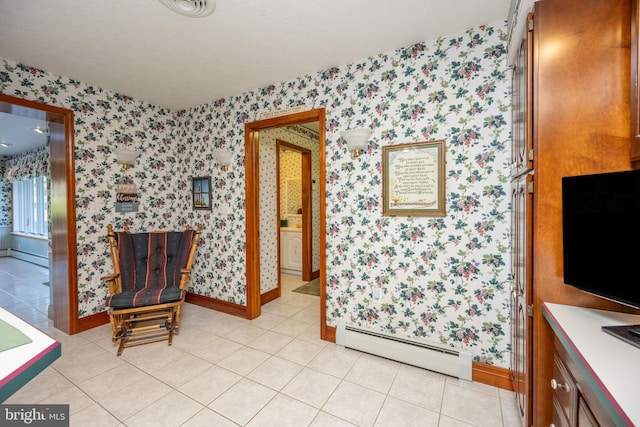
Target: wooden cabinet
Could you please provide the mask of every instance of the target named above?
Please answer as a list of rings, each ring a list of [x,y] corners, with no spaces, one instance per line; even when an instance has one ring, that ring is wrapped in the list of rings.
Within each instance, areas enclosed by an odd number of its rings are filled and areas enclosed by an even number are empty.
[[[512,260],[513,282],[511,293],[511,330],[512,347],[510,368],[513,387],[516,397],[522,426],[531,426],[532,404],[531,392],[532,388],[531,368],[532,346],[532,318],[530,314],[532,295],[532,277],[531,254],[532,246],[531,235],[532,223],[533,177],[532,173],[527,173],[516,178],[512,182]]]
[[[519,43],[515,60],[512,87],[512,129],[511,176],[516,177],[533,169],[532,106],[533,66],[532,62],[533,50],[533,13],[528,13],[525,34],[518,39]]]
[[[512,115],[513,127],[511,171],[512,215],[511,240],[512,250],[511,325],[511,351],[510,370],[513,387],[516,397],[522,426],[532,426],[532,371],[531,367],[532,343],[532,319],[530,310],[532,306],[532,219],[534,168],[531,128],[532,100],[532,14],[528,14],[527,31],[521,39],[514,68],[512,99]]]
[[[602,331],[601,327],[607,325],[631,324],[640,323],[640,316],[636,315],[555,304],[544,303],[543,313],[554,332],[553,372],[546,380],[551,396],[553,410],[552,425],[556,427],[627,426],[640,425],[640,409],[637,404],[637,385],[640,380],[640,368],[637,363],[638,349],[631,345]]]
[[[593,413],[591,412],[589,407],[585,400],[580,397],[578,404],[578,421],[577,425],[581,427],[597,427],[604,424],[598,423]]]
[[[570,422],[568,418],[557,420],[559,402],[553,399],[553,391],[549,385],[554,371],[553,333],[544,320],[540,308],[543,301],[622,311],[621,306],[585,293],[564,284],[562,242],[562,177],[569,176],[629,170],[629,96],[631,5],[630,0],[538,0],[533,5],[533,29],[528,40],[522,33],[517,40],[518,56],[514,51],[513,154],[511,173],[514,202],[512,237],[514,289],[520,289],[523,284],[525,291],[512,296],[512,363],[513,387],[517,394],[524,427],[562,425]],[[588,418],[588,411],[578,411],[571,422]],[[531,180],[532,194],[526,191],[525,176]],[[530,300],[525,292],[532,292]],[[578,397],[575,408],[580,408]]]
[[[576,384],[572,377],[569,373],[562,359],[557,352],[554,356],[554,367],[553,376],[549,383],[553,391],[553,400],[554,414],[553,419],[559,421],[561,425],[574,426],[576,422],[578,396]],[[558,351],[558,347],[556,344],[556,351]]]
[[[640,57],[640,45],[639,41],[640,35],[640,0],[631,0],[631,55],[630,59],[631,67],[630,83],[631,93],[630,107],[631,117],[631,132],[630,155],[632,164],[634,169],[640,168],[640,69],[639,65]]]
[[[585,378],[561,341],[556,336],[555,340],[554,369],[553,377],[550,381],[550,386],[553,391],[554,425],[558,426],[579,427],[626,425],[617,423],[608,415],[602,402],[594,397],[596,391],[589,384],[589,379]],[[555,420],[559,420],[559,424],[555,424]]]
[[[297,230],[291,231],[281,230],[280,235],[280,252],[281,250],[280,263],[282,269],[298,271],[302,271],[302,232]]]
[[[550,381],[550,386],[553,390],[554,426],[581,427],[616,426],[616,424],[609,416],[600,402],[596,401],[588,402],[583,393],[588,391],[594,393],[586,380],[569,357],[567,351],[561,342],[556,337],[554,361],[555,368],[553,377]],[[570,371],[567,365],[572,367]]]

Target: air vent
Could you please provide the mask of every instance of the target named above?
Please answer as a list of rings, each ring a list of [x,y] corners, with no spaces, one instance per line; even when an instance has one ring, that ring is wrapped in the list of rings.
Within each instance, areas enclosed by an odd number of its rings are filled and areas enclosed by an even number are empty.
[[[161,3],[173,11],[182,15],[193,17],[204,17],[210,15],[215,11],[216,5],[215,0],[160,0]]]

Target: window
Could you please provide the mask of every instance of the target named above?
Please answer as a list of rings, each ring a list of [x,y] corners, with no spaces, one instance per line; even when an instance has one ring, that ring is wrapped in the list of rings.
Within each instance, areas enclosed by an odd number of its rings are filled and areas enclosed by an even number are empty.
[[[48,233],[47,194],[47,179],[45,176],[17,181],[13,182],[13,231],[18,233],[31,234],[46,237]]]

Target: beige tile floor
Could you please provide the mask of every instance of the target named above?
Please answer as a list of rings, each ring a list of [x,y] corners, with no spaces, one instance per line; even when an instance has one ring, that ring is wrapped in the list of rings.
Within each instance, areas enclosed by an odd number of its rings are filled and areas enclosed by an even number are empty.
[[[41,283],[46,280],[46,269],[8,258],[0,258],[0,305],[31,323],[62,343],[62,357],[3,403],[62,403],[70,405],[70,425],[75,426],[224,426],[369,426],[512,427],[519,426],[514,394],[494,387],[465,381],[341,347],[319,339],[319,298],[290,292],[302,283],[298,277],[283,275],[283,296],[262,307],[262,316],[251,321],[188,304],[184,308],[180,334],[175,336],[172,347],[163,342],[128,348],[118,358],[108,324],[70,336],[52,327],[46,316],[48,288]]]

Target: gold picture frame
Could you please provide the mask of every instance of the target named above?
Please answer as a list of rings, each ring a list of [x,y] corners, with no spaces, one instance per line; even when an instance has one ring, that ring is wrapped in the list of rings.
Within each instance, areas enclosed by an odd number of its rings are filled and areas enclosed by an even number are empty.
[[[436,217],[445,216],[445,140],[440,140],[425,142],[401,144],[382,147],[383,159],[383,215],[390,216],[431,216]]]

